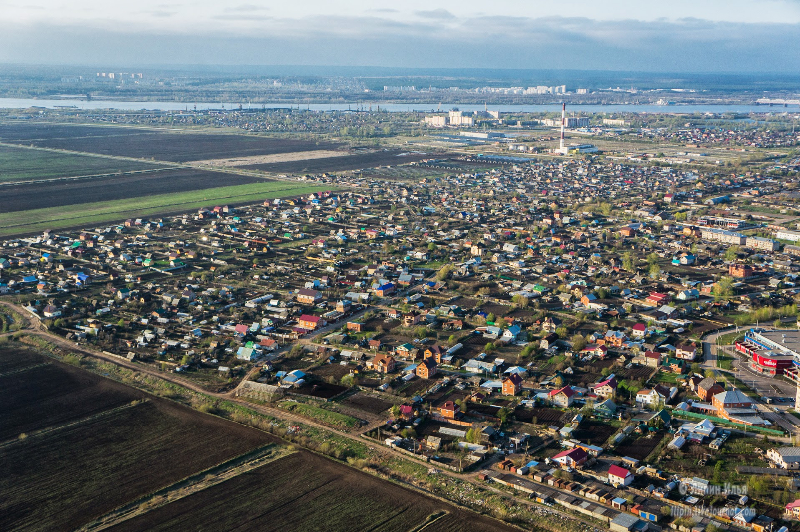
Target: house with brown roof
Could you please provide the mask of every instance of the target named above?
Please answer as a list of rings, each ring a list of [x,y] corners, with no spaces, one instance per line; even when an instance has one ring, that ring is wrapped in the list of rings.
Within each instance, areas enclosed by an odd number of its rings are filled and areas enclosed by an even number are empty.
[[[431,379],[436,375],[437,371],[437,365],[436,361],[432,358],[426,358],[417,365],[416,371],[416,375],[421,378],[426,379]]]
[[[702,401],[709,403],[712,397],[724,391],[724,389],[713,377],[708,377],[699,382],[697,389],[697,394]]]
[[[296,299],[299,303],[311,305],[316,303],[322,300],[323,298],[322,294],[318,291],[311,289],[303,288],[298,290],[296,295]]]
[[[567,408],[573,404],[575,393],[570,386],[564,386],[563,388],[549,392],[548,397],[551,403],[562,408]]]
[[[522,385],[522,379],[517,373],[513,373],[508,376],[503,378],[501,385],[502,395],[508,395],[515,396],[521,391]]]
[[[442,360],[441,359],[445,352],[446,351],[437,345],[433,345],[427,348],[426,348],[423,354],[423,358],[433,358],[437,364],[441,364]]]
[[[675,357],[680,359],[692,361],[695,360],[697,352],[697,344],[694,342],[676,345]]]
[[[388,354],[380,353],[374,357],[370,362],[371,365],[374,370],[380,373],[388,374],[394,371],[396,366],[396,361],[394,357]]]

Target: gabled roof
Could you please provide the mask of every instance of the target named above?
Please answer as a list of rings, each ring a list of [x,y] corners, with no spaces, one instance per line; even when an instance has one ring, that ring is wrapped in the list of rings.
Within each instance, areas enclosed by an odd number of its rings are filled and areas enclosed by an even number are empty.
[[[570,396],[576,395],[575,394],[574,390],[570,387],[569,386],[565,386],[560,389],[551,391],[548,395],[551,397],[554,397],[559,394],[562,393],[567,397],[572,397]]]
[[[609,467],[608,476],[615,476],[623,479],[631,475],[630,471],[622,467],[616,465],[612,465]]]

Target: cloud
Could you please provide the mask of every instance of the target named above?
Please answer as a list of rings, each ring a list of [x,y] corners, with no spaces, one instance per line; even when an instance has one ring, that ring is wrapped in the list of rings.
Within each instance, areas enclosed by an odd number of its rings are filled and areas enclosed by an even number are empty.
[[[642,21],[631,20],[599,21],[580,17],[551,17],[539,18],[480,16],[444,23],[433,17],[406,22],[379,16],[311,16],[298,19],[272,18],[254,12],[225,10],[206,26],[197,24],[149,26],[144,23],[90,27],[77,24],[6,24],[0,36],[0,62],[20,63],[115,64],[145,65],[172,64],[218,64],[229,63],[257,65],[323,65],[443,68],[474,68],[569,69],[671,72],[796,72],[800,67],[800,54],[786,53],[787,43],[800,42],[800,26],[793,24],[730,23],[693,19]]]
[[[241,12],[249,13],[269,10],[269,7],[252,4],[241,4],[239,5],[225,8],[224,11],[227,13],[243,13]]]
[[[440,8],[435,10],[423,11],[416,11],[415,14],[420,17],[429,19],[442,20],[451,20],[457,18],[452,13],[444,9]]]

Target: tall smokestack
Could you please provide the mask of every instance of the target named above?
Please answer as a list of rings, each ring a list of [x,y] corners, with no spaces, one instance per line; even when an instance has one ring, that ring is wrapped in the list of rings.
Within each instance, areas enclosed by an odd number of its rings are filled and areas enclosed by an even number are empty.
[[[563,153],[564,148],[565,128],[566,117],[565,110],[565,103],[566,102],[562,103],[562,120],[561,125],[560,148]]]

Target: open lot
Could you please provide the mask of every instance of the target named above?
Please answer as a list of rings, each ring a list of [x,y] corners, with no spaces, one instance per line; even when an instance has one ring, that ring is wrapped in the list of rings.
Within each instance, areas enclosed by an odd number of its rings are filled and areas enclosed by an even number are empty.
[[[246,525],[246,530],[291,530],[296,532],[325,530],[329,532],[414,530],[423,525],[428,517],[443,512],[447,514],[425,527],[426,531],[442,532],[464,530],[500,531],[513,529],[492,520],[422,496],[417,493],[308,453],[300,452],[280,459],[260,468],[122,523],[110,529],[116,532],[147,530],[151,531],[184,530],[237,530]]]
[[[185,169],[169,169],[118,176],[107,176],[89,179],[69,180],[53,180],[31,184],[7,185],[0,189],[3,199],[0,203],[0,213],[22,211],[33,209],[57,207],[67,205],[109,201],[181,192],[189,190],[202,190],[225,186],[243,185],[268,182],[260,178],[231,174]]]
[[[0,530],[72,530],[122,504],[273,441],[267,434],[197,412],[169,401],[143,394],[128,387],[55,361],[50,361],[44,373],[33,369],[13,374],[14,390],[3,383],[0,393],[4,404],[13,406],[4,408],[4,421],[18,430],[25,425],[35,429],[24,436],[0,441],[0,465],[4,473],[0,477]],[[28,402],[15,398],[13,394],[27,394]],[[42,357],[33,354],[31,361],[41,363]],[[3,355],[0,361],[19,357]]]
[[[7,182],[52,179],[69,177],[110,174],[117,174],[131,171],[148,170],[159,168],[157,164],[144,161],[133,161],[121,159],[113,159],[88,155],[67,154],[20,147],[0,146],[0,183]],[[2,189],[4,194],[6,189]]]
[[[620,446],[616,448],[615,452],[620,455],[635,458],[639,460],[644,460],[658,445],[663,440],[663,435],[659,434],[651,437],[647,436],[642,436],[634,440],[628,440]]]
[[[127,128],[115,128],[105,127],[103,136],[89,129],[88,135],[79,135],[71,134],[69,129],[53,130],[54,135],[22,140],[5,139],[9,142],[16,142],[41,147],[106,155],[148,159],[177,162],[223,158],[243,157],[334,148],[335,144],[294,139],[248,135],[189,133],[161,130],[142,130]],[[38,134],[47,135],[47,129]]]
[[[273,173],[317,173],[354,170],[384,166],[393,166],[406,164],[430,158],[430,154],[411,153],[394,150],[383,150],[374,152],[343,156],[265,164],[248,165],[241,168],[253,169]]]

